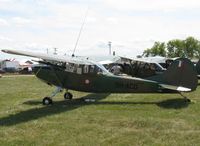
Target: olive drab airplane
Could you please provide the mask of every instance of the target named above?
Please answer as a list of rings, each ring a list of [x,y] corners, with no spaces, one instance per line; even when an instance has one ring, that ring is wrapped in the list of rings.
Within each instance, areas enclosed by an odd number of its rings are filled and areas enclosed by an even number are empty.
[[[164,73],[146,78],[145,79],[127,76],[118,76],[111,73],[101,64],[92,60],[75,57],[52,55],[23,51],[8,50],[2,50],[3,52],[11,54],[33,57],[41,59],[39,62],[39,65],[33,66],[33,70],[36,76],[47,84],[56,86],[58,88],[51,94],[53,95],[43,98],[43,104],[46,105],[52,104],[52,98],[59,92],[64,89],[66,89],[66,93],[64,95],[64,99],[72,99],[72,94],[67,90],[73,90],[86,92],[101,93],[178,93],[194,91],[196,89],[198,82],[196,71],[193,65],[189,60],[184,58],[180,58],[174,61],[168,68]],[[183,97],[187,100],[185,101],[191,101],[187,97]]]

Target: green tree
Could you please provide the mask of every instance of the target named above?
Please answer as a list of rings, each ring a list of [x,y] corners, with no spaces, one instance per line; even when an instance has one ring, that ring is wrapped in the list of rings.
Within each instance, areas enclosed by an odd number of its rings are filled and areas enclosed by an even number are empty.
[[[191,58],[200,57],[200,42],[196,39],[193,37],[189,37],[187,38],[182,42],[184,42],[184,46],[186,57]]]
[[[143,55],[141,55],[147,57],[151,55],[151,49],[147,49],[143,51]]]
[[[166,55],[166,49],[165,51],[166,46],[164,42],[163,43],[159,42],[155,42],[152,48],[148,49],[147,49],[143,52],[143,56],[147,57],[150,56],[161,56],[165,57]]]
[[[193,37],[188,37],[184,40],[176,39],[168,41],[166,46],[165,43],[157,42],[155,42],[152,48],[148,49],[147,49],[143,52],[143,56],[147,56],[145,57],[151,56],[155,56],[157,55],[166,57],[165,56],[172,58],[177,57],[187,57],[192,59],[193,58],[200,58],[200,41],[196,39]]]
[[[184,42],[182,40],[176,39],[174,40],[170,40],[167,44],[167,57],[171,58],[178,57],[185,57],[184,48]]]

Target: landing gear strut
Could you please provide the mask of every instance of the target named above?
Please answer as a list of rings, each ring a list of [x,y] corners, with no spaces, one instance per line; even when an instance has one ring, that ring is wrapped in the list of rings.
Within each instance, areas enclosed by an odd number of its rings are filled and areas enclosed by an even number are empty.
[[[191,103],[190,102],[192,101],[189,99],[180,92],[178,93],[184,98],[185,102]]]
[[[57,87],[55,91],[53,92],[52,93],[50,97],[44,97],[42,102],[44,106],[45,105],[51,105],[53,102],[52,98],[55,96],[57,96],[55,95],[62,91],[62,88],[61,87]]]

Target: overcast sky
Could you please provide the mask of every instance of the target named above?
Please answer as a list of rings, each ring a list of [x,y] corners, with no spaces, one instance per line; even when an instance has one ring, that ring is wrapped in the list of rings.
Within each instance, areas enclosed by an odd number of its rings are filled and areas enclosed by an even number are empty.
[[[75,45],[78,34],[86,12],[89,6],[89,9],[85,24],[81,35],[75,55],[108,55],[108,42],[112,41],[112,49],[116,51],[117,54],[125,56],[135,56],[142,53],[144,49],[151,47],[155,41],[166,41],[177,38],[184,39],[189,36],[193,36],[200,40],[200,0],[0,0],[0,48],[5,48],[43,52],[46,53],[46,47],[52,52],[54,47],[58,48],[58,52],[61,54],[66,53],[70,55]],[[11,57],[0,52],[0,59]]]

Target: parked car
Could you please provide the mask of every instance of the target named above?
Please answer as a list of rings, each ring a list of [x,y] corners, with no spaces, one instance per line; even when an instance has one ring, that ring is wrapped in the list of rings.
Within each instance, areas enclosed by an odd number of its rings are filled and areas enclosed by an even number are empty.
[[[5,71],[1,69],[0,70],[0,74],[6,73],[5,72]]]

